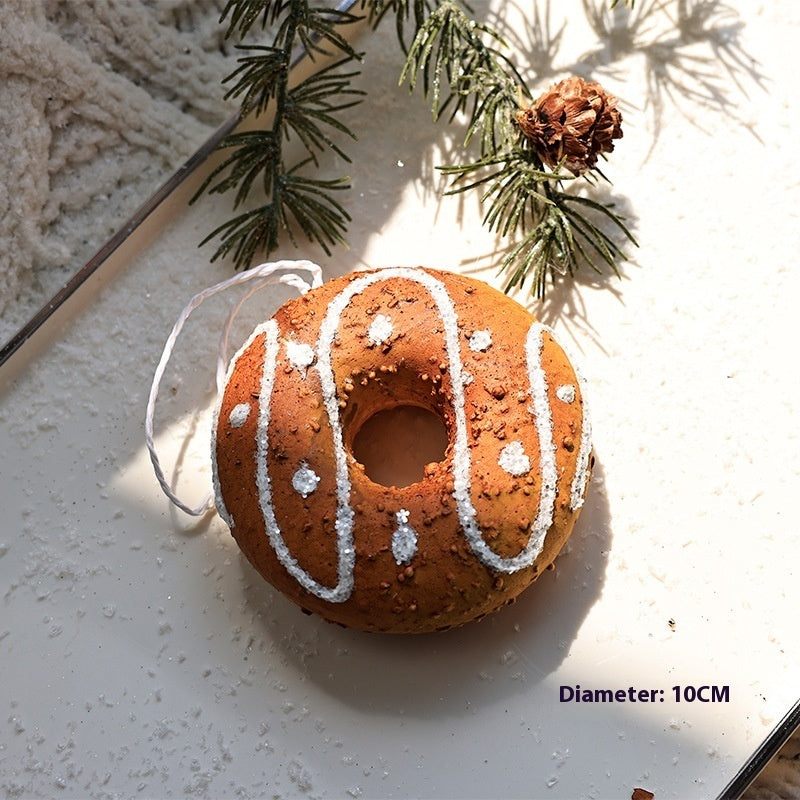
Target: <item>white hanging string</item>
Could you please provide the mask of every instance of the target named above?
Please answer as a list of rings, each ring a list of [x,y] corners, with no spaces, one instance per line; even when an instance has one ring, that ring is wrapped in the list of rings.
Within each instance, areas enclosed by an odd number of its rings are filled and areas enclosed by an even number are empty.
[[[218,395],[223,391],[228,359],[228,343],[230,328],[243,305],[252,294],[267,285],[284,284],[296,288],[301,295],[322,284],[322,270],[318,265],[306,260],[283,260],[261,264],[195,294],[181,312],[166,342],[159,362],[155,371],[147,405],[145,423],[145,441],[158,483],[172,503],[189,515],[200,516],[214,507],[214,492],[209,492],[200,504],[194,507],[188,506],[177,497],[168,484],[155,449],[154,438],[154,426],[155,406],[159,394],[160,384],[178,338],[190,314],[207,299],[240,284],[255,280],[260,281],[240,298],[231,311],[221,333],[217,357],[216,380]],[[305,271],[311,274],[311,284],[298,275],[296,271]],[[282,275],[274,276],[278,270],[295,270]]]

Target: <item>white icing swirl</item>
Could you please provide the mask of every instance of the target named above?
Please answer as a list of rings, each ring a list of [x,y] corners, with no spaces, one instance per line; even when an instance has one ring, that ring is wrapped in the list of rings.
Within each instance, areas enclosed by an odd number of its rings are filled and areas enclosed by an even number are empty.
[[[234,519],[227,509],[222,496],[218,470],[217,447],[218,422],[224,393],[220,393],[213,416],[211,436],[212,436],[211,458],[212,464],[212,480],[217,511],[222,519],[230,529],[234,527]],[[252,344],[259,335],[264,332],[266,323],[256,327],[252,333],[230,361],[223,385],[227,386],[241,356]]]
[[[512,573],[531,566],[542,549],[547,532],[553,520],[557,480],[553,426],[548,399],[546,376],[541,364],[543,324],[535,322],[530,327],[526,340],[526,356],[534,418],[539,440],[541,487],[538,510],[527,543],[520,553],[512,557],[502,557],[492,551],[483,538],[475,520],[475,513],[470,500],[462,493],[469,490],[468,475],[465,488],[463,480],[457,480],[455,494],[460,519],[467,539],[475,553],[486,566],[500,572]],[[461,457],[469,469],[469,451]],[[454,463],[454,472],[458,472],[458,465]],[[463,414],[463,397],[461,403]]]
[[[577,460],[576,472],[571,485],[570,502],[570,508],[574,511],[580,509],[583,505],[589,473],[589,461],[592,449],[591,438],[591,420],[586,398],[587,390],[587,383],[578,367],[574,365],[574,370],[577,377],[581,392],[581,415],[581,438]]]
[[[328,587],[321,584],[302,568],[291,554],[283,538],[274,513],[268,464],[268,432],[270,420],[271,399],[274,383],[278,349],[278,329],[276,320],[270,320],[264,327],[264,344],[265,352],[259,401],[259,420],[257,437],[256,468],[256,478],[260,504],[268,537],[279,561],[304,589],[328,602],[343,602],[351,595],[353,586],[354,553],[352,539],[352,522],[348,529],[337,521],[338,581],[334,587]]]

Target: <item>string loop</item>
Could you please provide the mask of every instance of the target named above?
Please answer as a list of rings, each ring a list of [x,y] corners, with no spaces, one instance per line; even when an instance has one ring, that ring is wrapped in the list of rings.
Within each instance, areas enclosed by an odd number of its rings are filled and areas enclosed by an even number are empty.
[[[214,493],[210,491],[199,505],[191,507],[179,499],[168,484],[155,449],[154,438],[155,405],[158,397],[161,381],[179,336],[188,318],[206,299],[235,286],[256,280],[260,281],[245,293],[231,310],[221,333],[217,356],[216,383],[218,396],[223,392],[228,360],[228,343],[230,328],[243,305],[255,292],[268,285],[283,284],[296,288],[301,295],[322,284],[322,269],[314,263],[306,260],[282,260],[261,264],[205,289],[194,295],[181,312],[167,339],[160,359],[155,371],[148,399],[145,420],[145,440],[157,481],[165,494],[175,506],[191,516],[201,516],[214,507]],[[311,275],[311,283],[298,275],[296,271],[305,271]],[[295,270],[279,276],[273,276],[279,270]]]

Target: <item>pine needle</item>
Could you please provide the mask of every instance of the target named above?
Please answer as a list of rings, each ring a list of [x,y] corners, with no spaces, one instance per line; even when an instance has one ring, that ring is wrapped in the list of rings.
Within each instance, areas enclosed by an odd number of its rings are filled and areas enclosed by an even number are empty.
[[[475,139],[480,153],[474,161],[439,167],[452,181],[448,194],[478,190],[485,208],[484,225],[501,236],[518,237],[501,264],[507,292],[529,284],[533,295],[543,298],[548,284],[561,275],[573,275],[583,263],[597,271],[609,269],[618,274],[618,264],[626,255],[607,230],[611,229],[635,244],[635,240],[614,208],[581,194],[580,187],[606,178],[597,168],[578,179],[561,164],[549,169],[523,139],[514,119],[521,103],[532,97],[525,80],[505,53],[506,45],[498,31],[472,17],[468,6],[457,0],[361,0],[360,8],[374,27],[393,16],[398,42],[407,57],[399,81],[427,97],[433,118],[463,124],[465,146]],[[263,202],[238,214],[211,232],[203,242],[220,241],[213,258],[230,256],[238,269],[274,251],[284,235],[296,244],[299,234],[329,251],[344,240],[350,217],[337,196],[350,187],[346,177],[324,179],[307,174],[309,169],[321,167],[323,154],[332,152],[349,163],[343,143],[357,137],[342,121],[341,113],[362,101],[364,93],[352,87],[360,58],[340,30],[359,16],[311,4],[306,0],[228,0],[220,19],[228,25],[226,36],[240,39],[259,30],[273,30],[271,44],[242,45],[237,66],[225,80],[228,98],[238,98],[244,114],[274,112],[269,128],[230,134],[219,147],[229,153],[209,175],[194,198],[203,193],[234,193],[234,210],[248,206],[257,194]],[[290,66],[295,48],[303,46],[310,57],[338,55],[339,59],[289,89]],[[294,136],[306,153],[294,166],[286,163],[285,143]],[[608,9],[619,5],[619,0],[606,0]]]
[[[227,36],[245,36],[260,23],[261,28],[274,28],[272,45],[243,45],[236,69],[223,82],[230,85],[225,97],[239,98],[243,115],[274,110],[270,128],[231,134],[222,141],[220,149],[233,151],[209,175],[192,201],[202,194],[235,192],[234,209],[242,207],[258,191],[267,201],[228,220],[209,234],[202,244],[219,238],[219,245],[211,260],[231,255],[236,268],[244,268],[277,249],[284,233],[296,244],[298,231],[329,253],[332,246],[343,242],[350,216],[333,195],[350,187],[347,178],[322,179],[302,174],[309,165],[319,167],[322,152],[332,151],[349,163],[350,159],[338,140],[357,138],[338,116],[361,101],[363,93],[350,85],[359,72],[350,67],[361,58],[342,34],[341,27],[356,22],[360,17],[343,11],[310,5],[308,0],[229,0],[220,19],[228,22]],[[341,58],[311,75],[297,86],[289,87],[291,56],[299,45],[311,56],[340,54]],[[302,145],[307,155],[293,166],[286,163],[285,145],[294,135]]]

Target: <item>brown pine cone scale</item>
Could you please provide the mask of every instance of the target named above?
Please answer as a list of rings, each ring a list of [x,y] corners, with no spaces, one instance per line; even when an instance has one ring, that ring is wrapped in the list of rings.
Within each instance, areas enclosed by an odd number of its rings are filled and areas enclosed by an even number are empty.
[[[569,77],[551,87],[530,107],[522,109],[516,113],[515,120],[522,134],[530,143],[546,165],[554,167],[564,159],[564,166],[577,176],[596,166],[598,154],[614,151],[613,140],[622,137],[622,116],[617,106],[617,98],[607,93],[597,82],[588,82],[579,77]]]

